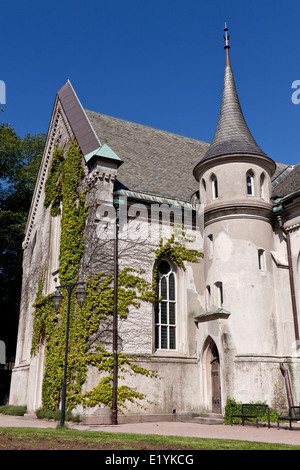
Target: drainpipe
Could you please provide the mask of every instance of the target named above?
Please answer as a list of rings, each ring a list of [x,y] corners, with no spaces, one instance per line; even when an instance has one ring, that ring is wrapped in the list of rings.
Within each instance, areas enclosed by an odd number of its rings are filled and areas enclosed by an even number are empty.
[[[288,371],[285,367],[283,363],[280,363],[280,369],[284,377],[287,394],[288,402],[289,407],[293,407],[294,405],[293,397],[291,387]],[[292,408],[291,413],[292,417],[295,417],[295,413],[293,409]]]
[[[295,288],[292,258],[290,236],[289,232],[285,229],[283,225],[283,221],[280,214],[277,216],[279,223],[281,229],[285,236],[287,245],[288,266],[289,272],[290,287],[292,304],[293,316],[295,334],[296,344],[296,349],[298,350],[300,346],[299,335],[299,330],[298,319],[296,299]]]

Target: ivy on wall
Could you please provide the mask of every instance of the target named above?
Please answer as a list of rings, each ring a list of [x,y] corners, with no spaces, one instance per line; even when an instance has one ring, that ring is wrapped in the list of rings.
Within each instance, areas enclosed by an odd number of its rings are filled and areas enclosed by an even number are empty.
[[[82,154],[77,143],[74,139],[69,146],[65,159],[63,150],[56,147],[53,157],[48,177],[45,184],[45,206],[50,208],[51,215],[55,216],[62,212],[61,225],[61,232],[59,262],[59,274],[61,283],[75,282],[84,248],[84,229],[87,216],[86,197],[86,190],[80,193],[78,191],[78,185],[84,174],[82,166]]]
[[[84,174],[82,166],[82,154],[75,139],[70,145],[64,157],[64,150],[56,147],[53,154],[51,165],[45,187],[45,206],[50,208],[51,215],[56,216],[61,212],[61,231],[59,261],[60,269],[59,273],[61,284],[76,282],[79,267],[84,248],[84,230],[88,209],[85,202],[86,196],[86,191],[78,192],[78,185]],[[65,294],[58,316],[52,306],[51,295],[44,297],[42,293],[43,289],[43,275],[41,277],[35,303],[35,311],[33,327],[32,356],[37,353],[39,345],[45,339],[46,347],[46,354],[42,396],[43,406],[48,409],[55,410],[59,406],[63,378],[64,356],[64,349],[66,333],[67,299]],[[70,309],[70,331],[69,342],[68,375],[69,388],[75,394],[80,392],[85,379],[86,368],[80,356],[84,356],[85,344],[78,326],[83,323],[81,311],[75,304],[74,296],[72,295]]]
[[[158,248],[154,250],[155,254],[155,263],[153,272],[153,276],[154,284],[157,284],[158,269],[160,262],[164,259],[168,259],[175,268],[180,268],[186,271],[185,263],[186,261],[192,263],[198,263],[203,256],[203,253],[195,249],[187,248],[185,244],[176,239],[175,233],[173,233],[169,239],[164,243],[163,237],[160,239]],[[184,231],[180,231],[180,235],[186,242],[193,241],[186,237],[186,233]]]
[[[70,309],[69,345],[67,378],[67,409],[72,409],[79,404],[90,407],[97,405],[112,406],[113,354],[100,344],[103,335],[112,332],[114,281],[113,276],[102,272],[86,280],[87,300],[84,306],[80,309],[72,295]],[[78,191],[83,177],[82,156],[79,146],[74,139],[70,145],[65,156],[63,150],[57,147],[54,152],[52,161],[45,187],[45,203],[54,217],[61,213],[61,230],[59,264],[59,274],[61,285],[76,282],[79,268],[84,250],[84,235],[88,208],[86,204],[86,190]],[[66,333],[67,295],[64,295],[62,306],[58,313],[52,308],[51,295],[43,296],[43,274],[38,286],[35,304],[31,355],[35,355],[44,341],[46,350],[42,397],[43,407],[53,411],[59,407],[63,378],[65,337]],[[155,255],[154,282],[147,282],[143,276],[143,272],[128,267],[121,270],[118,276],[118,314],[120,318],[126,319],[131,306],[138,308],[142,302],[152,302],[156,301],[155,287],[158,263],[161,259],[167,258],[177,267],[185,269],[184,261],[196,262],[203,255],[195,250],[187,249],[172,236],[165,244],[161,241]],[[118,353],[118,367],[121,374],[140,374],[150,377],[156,377],[156,373],[138,365],[136,357]],[[144,394],[126,385],[118,385],[118,409],[125,408],[128,401],[138,404],[147,398]],[[99,371],[100,381],[93,390],[83,393],[82,387],[86,380],[88,367],[95,367]]]

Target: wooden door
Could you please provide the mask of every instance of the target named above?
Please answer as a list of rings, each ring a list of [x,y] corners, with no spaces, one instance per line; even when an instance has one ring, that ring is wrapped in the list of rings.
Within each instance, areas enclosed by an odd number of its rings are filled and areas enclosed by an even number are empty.
[[[216,357],[211,361],[211,373],[212,395],[212,409],[213,413],[221,413],[221,399],[220,378],[220,368],[219,359],[220,358]]]

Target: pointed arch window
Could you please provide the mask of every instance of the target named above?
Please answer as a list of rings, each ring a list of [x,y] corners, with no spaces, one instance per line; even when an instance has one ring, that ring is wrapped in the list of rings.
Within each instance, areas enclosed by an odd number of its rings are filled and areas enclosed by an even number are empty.
[[[262,249],[258,249],[258,267],[260,271],[264,271],[265,269],[265,251]]]
[[[163,260],[158,267],[158,293],[161,300],[157,303],[155,311],[155,349],[173,350],[176,349],[176,324],[177,320],[176,315],[176,275],[174,270],[168,261]]]
[[[252,170],[251,170],[247,172],[246,177],[247,192],[248,196],[254,196],[254,175]]]
[[[260,197],[263,199],[265,199],[265,175],[263,172],[260,176]]]
[[[206,310],[209,311],[211,304],[211,289],[209,285],[207,285],[206,288]]]
[[[222,308],[223,306],[223,286],[222,282],[215,283],[215,284],[217,291],[217,304],[218,308]]]
[[[213,200],[217,199],[218,197],[218,181],[216,175],[212,175],[211,180],[212,192],[212,196]]]

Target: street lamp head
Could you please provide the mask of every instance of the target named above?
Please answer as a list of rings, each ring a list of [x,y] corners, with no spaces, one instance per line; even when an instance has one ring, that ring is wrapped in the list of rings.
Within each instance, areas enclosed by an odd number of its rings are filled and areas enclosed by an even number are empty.
[[[76,295],[77,302],[81,308],[82,308],[86,301],[87,297],[87,293],[83,285],[80,285],[77,290]]]
[[[61,307],[63,296],[57,287],[56,290],[54,294],[52,296],[52,304],[56,311],[57,310]]]

